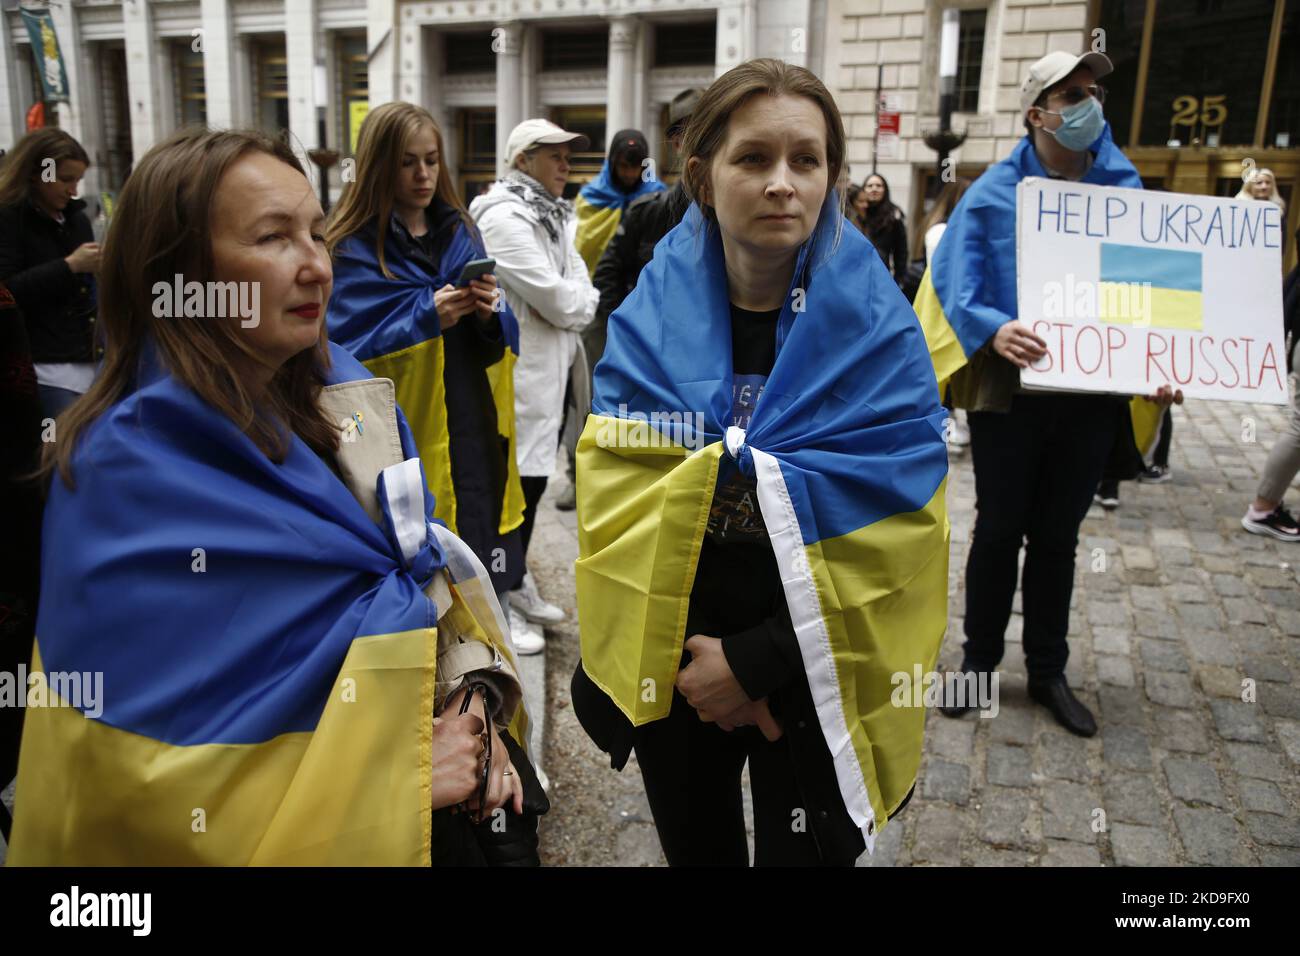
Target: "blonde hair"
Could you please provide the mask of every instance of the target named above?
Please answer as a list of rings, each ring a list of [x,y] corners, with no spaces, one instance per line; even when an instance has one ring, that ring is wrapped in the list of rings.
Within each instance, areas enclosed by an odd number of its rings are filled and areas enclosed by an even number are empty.
[[[1272,184],[1271,195],[1266,197],[1266,201],[1273,201],[1285,215],[1286,204],[1284,198],[1280,195],[1277,185],[1277,177],[1270,168],[1256,167],[1248,180],[1243,181],[1243,185],[1234,198],[1239,199],[1255,199],[1250,190],[1255,180],[1259,177],[1265,175],[1269,176]]]
[[[477,237],[475,224],[456,192],[448,172],[441,131],[433,116],[426,109],[410,103],[389,102],[368,113],[359,131],[355,180],[346,185],[326,227],[326,244],[331,257],[342,240],[355,233],[373,219],[377,224],[376,254],[381,270],[386,278],[394,277],[386,265],[384,252],[387,227],[395,202],[396,187],[403,157],[409,145],[422,128],[431,127],[438,145],[439,163],[434,195],[456,210],[467,229]]]
[[[947,222],[958,203],[973,181],[966,177],[959,177],[944,186],[931,209],[924,218],[920,226],[914,233],[910,259],[915,260],[923,257],[925,248],[925,236],[929,229],[935,225]]]

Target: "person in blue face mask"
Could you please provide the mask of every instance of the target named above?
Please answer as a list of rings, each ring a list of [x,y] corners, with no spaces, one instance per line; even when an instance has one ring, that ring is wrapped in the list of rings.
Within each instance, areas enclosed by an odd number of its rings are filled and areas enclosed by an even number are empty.
[[[1114,144],[1103,113],[1104,92],[1097,81],[1113,70],[1104,54],[1054,52],[1033,63],[1021,87],[1020,104],[1027,134],[1007,158],[991,167],[971,186],[953,211],[916,298],[916,308],[932,348],[938,380],[950,379],[954,406],[967,409],[976,486],[977,516],[966,566],[963,671],[979,674],[995,670],[1001,662],[1019,576],[1023,607],[1023,647],[1029,695],[1075,735],[1092,736],[1098,728],[1089,707],[1075,697],[1065,677],[1078,531],[1128,411],[1126,398],[1091,393],[1029,393],[1019,385],[1019,371],[1044,354],[1046,343],[1017,319],[1015,216],[1017,183],[1027,177],[1048,177],[1108,186],[1142,188],[1138,172]],[[946,716],[958,717],[973,708],[958,700],[940,708]],[[935,343],[955,338],[962,348],[936,351]],[[1167,405],[1176,396],[1163,394],[1150,398]],[[1023,576],[1019,572],[1020,548],[1025,548]]]

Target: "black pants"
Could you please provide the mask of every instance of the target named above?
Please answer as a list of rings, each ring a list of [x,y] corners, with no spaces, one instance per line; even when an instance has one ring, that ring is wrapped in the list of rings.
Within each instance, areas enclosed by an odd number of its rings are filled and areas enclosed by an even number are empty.
[[[1016,395],[1009,413],[976,412],[968,415],[976,483],[977,514],[966,572],[965,659],[976,670],[992,670],[1000,662],[1016,587],[1019,552],[1023,542],[1027,553],[1021,582],[1024,620],[1023,645],[1029,680],[1040,681],[1062,676],[1068,657],[1067,633],[1079,526],[1085,516],[1115,437],[1119,417],[1115,398],[1083,395]]]
[[[810,820],[804,819],[806,802],[801,798],[787,739],[769,743],[755,727],[743,727],[729,733],[701,720],[685,699],[675,691],[669,717],[636,728],[634,745],[660,841],[670,866],[748,866],[748,849],[742,805],[741,772],[748,758],[755,827],[755,865],[762,866],[784,865],[815,866],[821,863]]]
[[[522,525],[520,527],[520,534],[525,562],[535,522],[537,507],[545,491],[549,479],[544,476],[539,477],[521,476],[520,480],[525,502]],[[522,579],[510,589],[517,590],[522,587]]]

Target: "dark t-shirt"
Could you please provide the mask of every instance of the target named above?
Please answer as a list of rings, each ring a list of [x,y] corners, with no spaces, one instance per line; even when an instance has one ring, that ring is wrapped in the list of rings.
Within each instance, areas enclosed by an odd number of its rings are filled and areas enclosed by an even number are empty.
[[[754,410],[775,361],[776,329],[781,309],[762,312],[750,311],[731,305],[731,317],[733,353],[732,412],[729,420],[722,424],[747,430]],[[707,535],[718,543],[743,543],[768,545],[768,538],[758,504],[754,479],[745,477],[731,458],[724,455],[719,467],[719,477],[707,525]]]

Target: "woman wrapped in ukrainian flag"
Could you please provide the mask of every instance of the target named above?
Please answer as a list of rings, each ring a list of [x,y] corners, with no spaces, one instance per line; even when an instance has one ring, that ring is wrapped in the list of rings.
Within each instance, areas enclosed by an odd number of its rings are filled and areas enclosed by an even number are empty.
[[[936,383],[921,326],[866,238],[846,225],[835,185],[845,158],[845,130],[831,95],[813,73],[774,59],[758,59],[724,73],[704,94],[685,133],[685,186],[693,202],[683,222],[661,241],[635,289],[609,319],[608,346],[595,374],[594,405],[579,446],[577,493],[580,555],[576,574],[583,657],[573,679],[574,708],[588,733],[620,769],[634,749],[668,863],[746,865],[748,856],[739,779],[747,761],[753,793],[756,864],[849,865],[911,796],[921,756],[924,711],[894,694],[899,676],[932,671],[946,624],[948,529],[944,500],[946,457]]]
[[[125,186],[105,244],[100,315],[107,342],[103,369],[88,393],[57,420],[57,441],[45,447],[51,485],[43,529],[42,590],[30,684],[45,689],[27,712],[15,794],[15,821],[8,862],[15,865],[376,864],[430,865],[465,847],[448,809],[462,803],[479,814],[506,805],[518,816],[525,799],[513,752],[496,729],[523,722],[512,646],[486,571],[462,541],[432,520],[435,505],[391,381],[374,377],[325,334],[332,279],[320,204],[289,146],[258,133],[189,129],[150,149]]]
[[[524,575],[521,535],[524,502],[515,455],[513,368],[519,349],[519,327],[490,272],[461,286],[456,285],[466,263],[487,257],[478,230],[456,193],[444,162],[440,129],[429,111],[409,103],[388,103],[369,113],[360,128],[356,177],[345,189],[327,228],[327,245],[334,259],[335,292],[329,313],[330,336],[376,375],[391,378],[414,433],[441,519],[472,548],[488,569],[498,595],[512,588]],[[515,634],[521,654],[541,651],[541,637]]]

